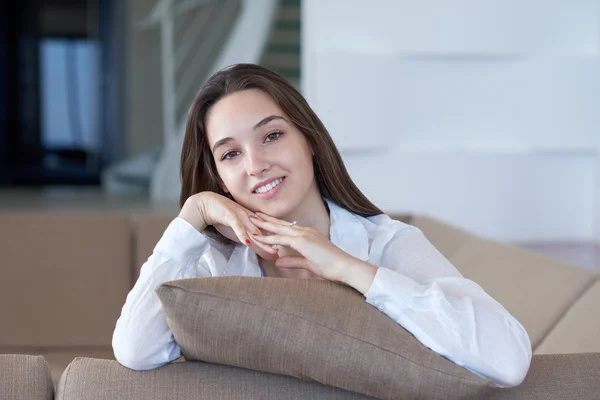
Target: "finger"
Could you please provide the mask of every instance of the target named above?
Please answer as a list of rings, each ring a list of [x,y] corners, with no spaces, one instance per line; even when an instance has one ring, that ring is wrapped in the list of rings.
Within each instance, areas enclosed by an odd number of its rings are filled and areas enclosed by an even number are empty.
[[[264,220],[268,222],[275,223],[279,225],[288,226],[292,223],[290,222],[273,217],[263,213],[259,211],[257,211],[257,215]]]
[[[277,250],[268,245],[267,245],[257,241],[253,239],[258,236],[262,236],[262,233],[259,228],[252,223],[250,219],[248,214],[243,213],[242,219],[244,224],[246,227],[246,232],[251,241],[255,243],[259,247],[265,251],[271,254],[277,254]]]
[[[245,227],[240,220],[236,218],[230,225],[231,228],[242,244],[249,245],[251,243]]]
[[[288,246],[298,251],[293,245],[295,242],[295,238],[289,236],[279,235],[272,235],[268,236],[258,236],[253,238],[263,243],[271,245],[279,245]]]
[[[255,252],[257,257],[261,257],[263,259],[271,261],[275,261],[279,256],[278,252],[274,253],[268,252],[263,250],[263,248],[258,245],[257,245],[255,241],[251,247],[252,248],[253,248]]]
[[[255,234],[253,233],[250,237],[252,241],[256,246],[272,255],[274,255],[278,254],[278,250],[277,248],[273,248],[272,245],[266,244],[256,239],[259,237],[264,236],[260,234]]]
[[[272,233],[283,235],[296,236],[299,234],[299,230],[297,228],[289,226],[277,224],[272,222],[263,221],[259,219],[255,218],[251,218],[252,223],[262,229],[268,231]]]
[[[310,269],[306,258],[299,256],[284,256],[279,258],[275,262],[276,267],[295,269]]]

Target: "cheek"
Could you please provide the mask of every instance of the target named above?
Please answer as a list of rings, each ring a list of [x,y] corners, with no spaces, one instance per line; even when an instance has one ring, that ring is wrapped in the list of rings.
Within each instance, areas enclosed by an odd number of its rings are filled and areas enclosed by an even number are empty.
[[[307,180],[312,178],[314,175],[313,164],[312,157],[309,150],[305,151],[300,152],[296,151],[293,155],[293,160],[294,164],[290,167],[296,170],[300,174],[307,177]]]
[[[229,168],[221,168],[217,167],[217,172],[222,182],[227,188],[230,191],[235,191],[237,186],[236,182],[236,178],[235,176]]]

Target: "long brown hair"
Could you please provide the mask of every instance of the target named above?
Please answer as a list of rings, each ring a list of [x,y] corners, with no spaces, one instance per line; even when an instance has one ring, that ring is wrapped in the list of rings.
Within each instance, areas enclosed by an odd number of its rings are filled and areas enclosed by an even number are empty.
[[[258,89],[269,95],[285,113],[291,121],[305,137],[314,154],[313,159],[315,178],[322,197],[326,198],[352,212],[366,217],[381,214],[381,210],[368,200],[351,179],[336,146],[322,122],[310,107],[302,95],[283,77],[264,67],[252,64],[236,64],[217,72],[206,82],[197,95],[189,111],[182,149],[181,166],[182,187],[180,197],[180,208],[190,196],[203,191],[211,191],[233,199],[230,194],[226,194],[221,188],[221,182],[209,145],[206,130],[206,117],[211,107],[226,95],[239,91],[251,89]]]

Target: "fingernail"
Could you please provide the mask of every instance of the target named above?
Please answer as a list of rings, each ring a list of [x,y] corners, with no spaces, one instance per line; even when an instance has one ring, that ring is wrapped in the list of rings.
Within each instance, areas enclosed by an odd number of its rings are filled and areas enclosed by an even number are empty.
[[[254,236],[260,236],[256,233],[251,234]]]
[[[246,239],[245,242],[246,244],[250,244],[250,240],[248,239]]]

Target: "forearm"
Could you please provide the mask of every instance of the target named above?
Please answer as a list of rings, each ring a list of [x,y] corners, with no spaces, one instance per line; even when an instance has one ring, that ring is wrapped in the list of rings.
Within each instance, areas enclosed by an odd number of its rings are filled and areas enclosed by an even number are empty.
[[[200,206],[201,202],[200,195],[202,194],[198,194],[196,198],[189,198],[184,204],[178,216],[183,219],[191,225],[200,232],[202,232],[206,229],[207,225],[205,218]]]
[[[341,271],[338,281],[354,288],[364,295],[368,292],[372,285],[377,271],[378,267],[358,259],[352,259]]]

